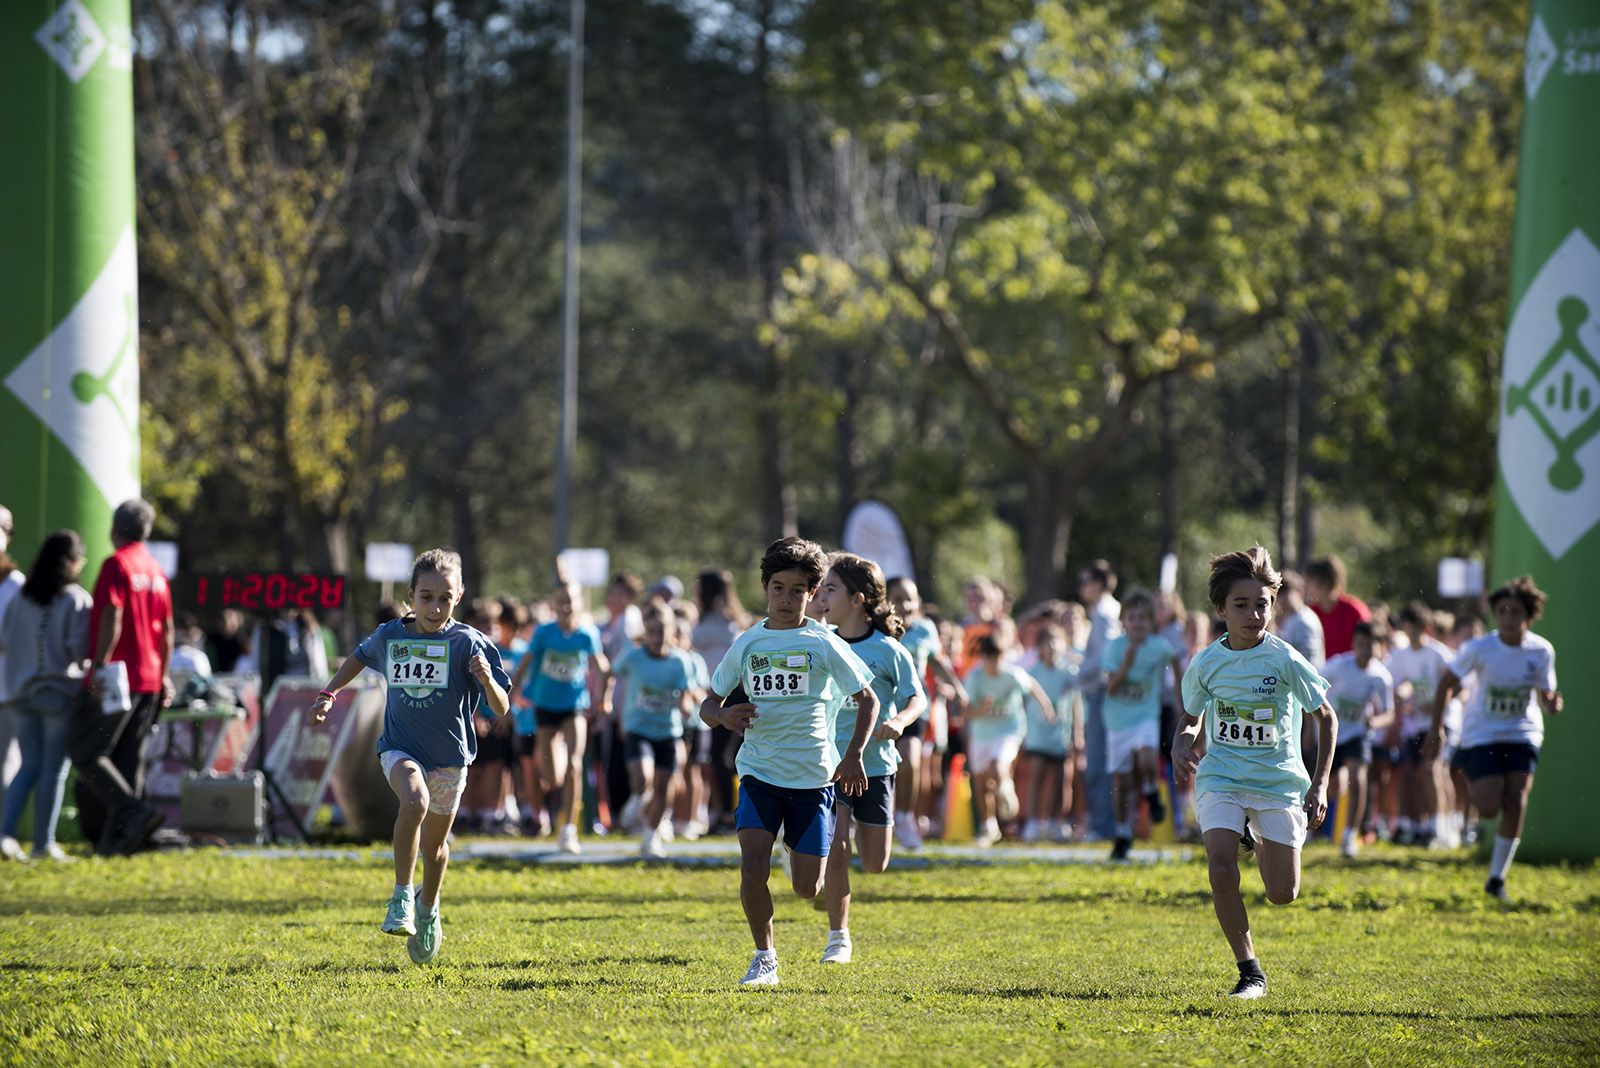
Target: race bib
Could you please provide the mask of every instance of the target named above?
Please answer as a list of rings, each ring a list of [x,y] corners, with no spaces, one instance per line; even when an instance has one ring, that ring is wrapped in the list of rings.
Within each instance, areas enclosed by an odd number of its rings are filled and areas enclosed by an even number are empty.
[[[1212,740],[1219,744],[1241,749],[1275,749],[1279,739],[1276,721],[1277,711],[1273,706],[1235,706],[1219,700],[1213,722]]]
[[[1531,687],[1502,687],[1490,686],[1486,688],[1485,709],[1489,716],[1500,718],[1520,718],[1525,715],[1529,707],[1532,695]]]
[[[583,653],[551,650],[544,653],[540,665],[541,674],[550,679],[565,684],[571,684],[584,680],[587,656]]]
[[[1129,702],[1144,702],[1148,691],[1147,686],[1143,683],[1124,680],[1117,695],[1120,698]]]
[[[751,699],[810,696],[810,655],[805,653],[780,653],[751,655],[746,664],[746,690]]]
[[[450,683],[449,641],[408,638],[389,642],[388,681],[394,687],[412,692],[428,692],[447,688]]]
[[[636,699],[638,710],[652,714],[664,714],[672,712],[677,707],[676,692],[649,686],[641,686]]]
[[[1363,722],[1366,702],[1348,699],[1338,699],[1335,703],[1335,709],[1338,720],[1342,725],[1351,725]]]

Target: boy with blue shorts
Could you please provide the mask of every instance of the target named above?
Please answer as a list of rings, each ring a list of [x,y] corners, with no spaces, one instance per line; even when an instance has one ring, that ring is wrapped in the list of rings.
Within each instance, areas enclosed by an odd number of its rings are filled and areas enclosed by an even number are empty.
[[[772,850],[780,830],[791,853],[791,882],[797,895],[810,901],[821,891],[823,868],[833,830],[835,787],[850,797],[859,797],[867,787],[863,753],[878,705],[867,666],[829,629],[805,616],[827,569],[828,558],[816,543],[787,537],[769,545],[760,563],[768,616],[736,639],[714,672],[700,715],[706,723],[726,728],[744,737],[735,761],[740,780],[735,823],[741,845],[741,898],[756,950],[741,986],[770,986],[779,983],[772,922],[773,906],[768,884]],[[833,742],[833,710],[850,695],[857,701],[856,723],[842,757]],[[723,706],[735,690],[743,690],[744,700]]]

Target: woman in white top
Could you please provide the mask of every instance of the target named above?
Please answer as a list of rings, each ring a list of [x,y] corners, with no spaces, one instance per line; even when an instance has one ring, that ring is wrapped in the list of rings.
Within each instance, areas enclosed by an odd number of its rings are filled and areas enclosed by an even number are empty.
[[[1444,714],[1447,703],[1470,674],[1477,680],[1465,712],[1459,756],[1467,779],[1472,801],[1484,818],[1500,817],[1485,892],[1506,900],[1505,879],[1520,840],[1526,806],[1543,738],[1543,713],[1560,714],[1564,704],[1556,682],[1554,646],[1528,628],[1541,615],[1547,598],[1529,576],[1523,576],[1505,583],[1490,594],[1489,601],[1497,631],[1464,644],[1438,683],[1432,710],[1432,730],[1425,750],[1431,759],[1445,742]]]

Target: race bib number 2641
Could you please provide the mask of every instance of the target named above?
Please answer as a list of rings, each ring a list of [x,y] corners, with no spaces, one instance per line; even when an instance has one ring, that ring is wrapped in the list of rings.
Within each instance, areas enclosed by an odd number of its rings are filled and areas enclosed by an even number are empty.
[[[1279,744],[1275,709],[1269,706],[1256,708],[1230,705],[1219,702],[1214,715],[1212,737],[1216,743],[1236,748],[1255,749],[1273,749]]]

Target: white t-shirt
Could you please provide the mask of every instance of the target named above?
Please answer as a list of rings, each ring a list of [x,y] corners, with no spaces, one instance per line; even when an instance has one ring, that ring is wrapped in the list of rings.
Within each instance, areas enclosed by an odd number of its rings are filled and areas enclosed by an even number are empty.
[[[1334,708],[1339,720],[1337,740],[1341,744],[1366,735],[1368,714],[1389,712],[1393,707],[1393,683],[1390,673],[1374,656],[1363,669],[1358,663],[1353,651],[1334,656],[1323,665],[1321,672],[1330,684],[1324,699]]]
[[[1389,655],[1387,667],[1398,689],[1408,682],[1412,685],[1409,698],[1396,697],[1402,717],[1402,732],[1408,737],[1431,729],[1431,715],[1438,681],[1448,666],[1453,653],[1449,648],[1431,637],[1424,636],[1420,646],[1394,649]]]
[[[1461,746],[1465,748],[1501,743],[1521,743],[1540,747],[1543,736],[1543,717],[1535,691],[1557,689],[1554,647],[1545,639],[1529,631],[1519,646],[1506,645],[1496,632],[1465,643],[1449,668],[1460,679],[1476,673],[1476,684],[1466,705]]]
[[[8,604],[20,593],[25,581],[25,577],[19,568],[0,580],[0,617],[1,619]],[[8,701],[10,697],[6,681],[5,662],[5,654],[0,651],[0,702]]]

